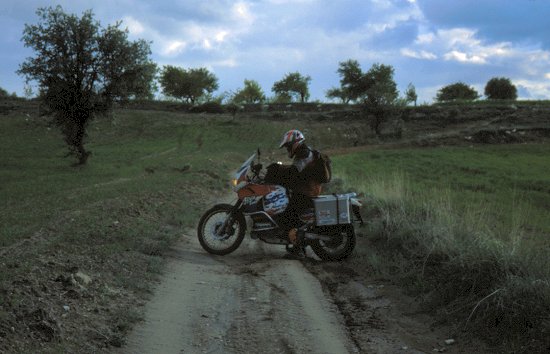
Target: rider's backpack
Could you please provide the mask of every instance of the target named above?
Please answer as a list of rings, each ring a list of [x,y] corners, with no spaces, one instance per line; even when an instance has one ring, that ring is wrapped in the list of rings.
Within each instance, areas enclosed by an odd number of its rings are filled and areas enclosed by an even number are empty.
[[[316,150],[313,150],[315,158],[314,160],[316,173],[315,174],[317,178],[319,183],[327,183],[331,181],[332,174],[331,165],[331,160],[327,155]]]

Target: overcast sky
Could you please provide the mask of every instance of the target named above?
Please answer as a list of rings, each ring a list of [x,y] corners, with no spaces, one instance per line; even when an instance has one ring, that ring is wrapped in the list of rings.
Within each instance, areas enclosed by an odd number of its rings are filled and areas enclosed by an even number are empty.
[[[447,84],[462,81],[476,88],[481,95],[486,83],[492,77],[509,77],[518,88],[520,99],[550,99],[550,0],[245,0],[239,1],[214,0],[0,0],[0,87],[23,96],[24,79],[15,73],[25,58],[34,54],[20,42],[25,24],[37,23],[36,8],[61,5],[66,12],[80,14],[90,8],[104,27],[120,19],[129,30],[131,39],[144,39],[152,42],[152,58],[159,66],[174,65],[185,68],[206,67],[218,77],[220,86],[216,94],[241,88],[245,79],[257,80],[268,96],[272,96],[271,87],[287,73],[297,71],[312,78],[310,88],[311,100],[326,101],[325,90],[339,86],[338,63],[350,59],[358,60],[365,72],[375,63],[389,64],[395,68],[395,79],[402,94],[410,82],[416,87],[420,103],[432,101],[438,89]]]

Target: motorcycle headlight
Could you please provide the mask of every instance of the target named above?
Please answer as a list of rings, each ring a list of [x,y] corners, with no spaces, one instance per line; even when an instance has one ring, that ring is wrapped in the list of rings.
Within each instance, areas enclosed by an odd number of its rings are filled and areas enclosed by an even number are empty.
[[[238,182],[237,179],[232,179],[231,182],[232,187],[236,187]]]

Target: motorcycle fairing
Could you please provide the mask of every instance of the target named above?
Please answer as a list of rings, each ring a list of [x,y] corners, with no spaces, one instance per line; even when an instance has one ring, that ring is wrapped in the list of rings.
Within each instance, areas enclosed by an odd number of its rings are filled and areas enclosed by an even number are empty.
[[[277,186],[272,185],[258,184],[250,183],[238,190],[237,194],[239,199],[243,199],[249,197],[259,196],[263,196],[267,195],[275,190]]]
[[[238,196],[242,199],[245,212],[249,213],[256,212],[264,212],[272,216],[282,213],[287,207],[289,203],[289,199],[285,188],[281,186],[277,185],[249,184],[238,191]]]
[[[282,213],[287,207],[289,203],[289,199],[285,188],[281,186],[275,185],[272,191],[264,197],[263,201],[263,205],[264,211],[271,215],[276,215]]]
[[[254,153],[245,161],[237,171],[235,175],[235,179],[240,180],[246,173],[253,161],[256,157],[256,153]]]

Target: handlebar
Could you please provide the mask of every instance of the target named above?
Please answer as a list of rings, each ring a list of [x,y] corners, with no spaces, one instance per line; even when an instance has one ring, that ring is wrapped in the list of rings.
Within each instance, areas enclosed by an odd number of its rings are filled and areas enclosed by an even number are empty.
[[[255,175],[258,175],[263,167],[264,166],[260,163],[256,164],[252,164],[251,169]]]

